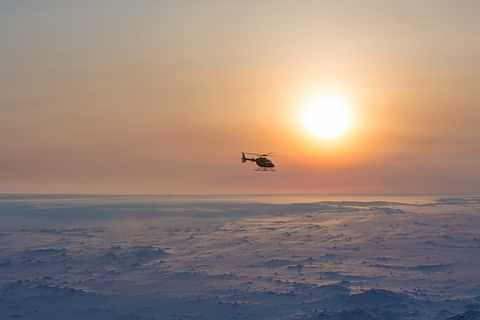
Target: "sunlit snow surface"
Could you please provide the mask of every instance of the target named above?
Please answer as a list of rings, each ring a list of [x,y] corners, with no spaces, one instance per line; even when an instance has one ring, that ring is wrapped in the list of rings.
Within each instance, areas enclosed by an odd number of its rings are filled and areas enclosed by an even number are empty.
[[[435,198],[363,197],[340,198],[302,197],[208,197],[26,196],[0,195],[0,319],[331,319],[480,319],[480,197]]]

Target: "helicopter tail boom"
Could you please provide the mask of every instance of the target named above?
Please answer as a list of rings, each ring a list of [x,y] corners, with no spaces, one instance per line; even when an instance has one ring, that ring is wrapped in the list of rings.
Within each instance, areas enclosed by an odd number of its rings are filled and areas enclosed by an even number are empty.
[[[242,152],[242,156],[241,160],[243,164],[244,163],[248,161],[255,161],[255,159],[249,158],[246,157],[244,152]]]

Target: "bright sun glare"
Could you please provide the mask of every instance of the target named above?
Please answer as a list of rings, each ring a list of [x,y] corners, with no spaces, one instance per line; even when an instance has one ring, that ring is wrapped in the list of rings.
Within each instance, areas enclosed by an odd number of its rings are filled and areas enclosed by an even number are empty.
[[[320,92],[308,98],[302,107],[300,115],[300,119],[305,130],[312,135],[323,140],[332,140],[339,137],[343,134],[350,128],[352,120],[352,112],[350,102],[344,95],[333,92]]]

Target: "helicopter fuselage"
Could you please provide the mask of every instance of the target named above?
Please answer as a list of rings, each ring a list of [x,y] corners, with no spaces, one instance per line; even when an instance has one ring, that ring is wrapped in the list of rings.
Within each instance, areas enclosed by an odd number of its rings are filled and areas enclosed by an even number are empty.
[[[263,157],[260,157],[255,159],[255,164],[256,162],[257,166],[264,168],[274,168],[275,166],[272,161],[267,158]]]

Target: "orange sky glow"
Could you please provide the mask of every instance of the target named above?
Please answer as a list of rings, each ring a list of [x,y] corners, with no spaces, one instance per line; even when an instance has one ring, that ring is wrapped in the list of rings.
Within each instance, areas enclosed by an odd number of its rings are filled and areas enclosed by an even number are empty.
[[[202,2],[150,1],[84,1],[73,4],[53,1],[31,2],[6,1],[0,4],[0,36],[2,43],[0,83],[3,89],[0,98],[0,192],[126,193],[173,194],[217,193],[474,193],[480,189],[479,157],[480,82],[479,1],[397,1],[389,4],[385,1],[305,2],[288,1]],[[346,132],[327,142],[307,132],[299,119],[303,101],[313,87],[320,91],[335,88],[351,101],[352,121]],[[253,167],[239,163],[241,152],[275,152],[276,172],[266,174],[253,171]]]

